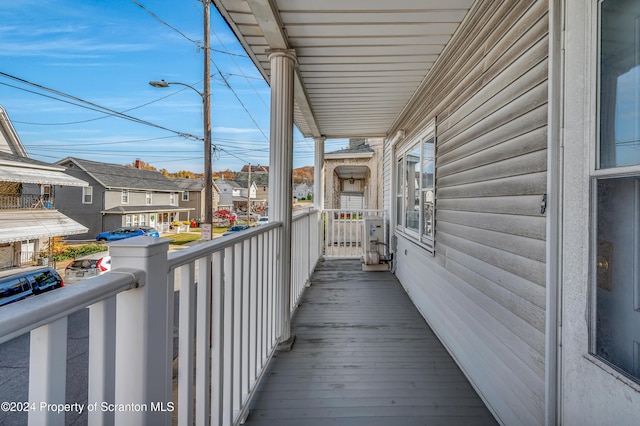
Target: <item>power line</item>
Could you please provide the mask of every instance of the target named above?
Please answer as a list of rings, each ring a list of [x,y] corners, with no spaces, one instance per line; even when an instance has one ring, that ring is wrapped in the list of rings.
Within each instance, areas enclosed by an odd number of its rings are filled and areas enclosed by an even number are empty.
[[[119,144],[123,144],[141,142],[145,142],[175,138],[175,136],[167,136],[163,137],[159,137],[143,139],[139,139],[120,141],[109,141],[108,144],[110,145]],[[105,144],[104,140],[103,142],[89,143],[63,144],[56,144],[56,147],[73,147],[96,146],[100,146]],[[24,145],[33,148],[38,148],[43,147],[47,148],[51,145],[33,144],[26,144]]]
[[[85,100],[63,92],[35,83],[23,79],[0,71],[0,75],[23,84],[37,88],[74,101],[74,102],[37,92],[4,83],[0,83],[1,84],[41,96],[53,99],[87,109],[108,114],[115,117],[121,118],[141,124],[146,125],[170,132],[189,139],[202,140],[201,138],[191,134],[170,129],[163,126],[140,119]]]
[[[210,59],[211,62],[223,80],[228,89],[230,90],[256,127],[264,137],[266,141],[269,139],[259,125],[237,94],[235,90],[231,87],[228,81],[214,60]],[[175,31],[183,37],[201,49],[204,48],[203,43],[202,43],[187,36],[182,32],[157,16],[157,15],[146,8],[136,0],[130,0],[135,4],[145,11],[157,21],[162,24]],[[219,51],[210,47],[212,46],[207,46],[210,51],[214,51],[221,53],[229,54],[229,52]],[[222,43],[214,30],[213,33],[220,42]],[[231,55],[236,56],[247,57],[243,55]],[[255,88],[249,83],[251,85],[255,93]],[[240,67],[238,68],[242,71]]]
[[[170,24],[148,9],[142,4],[135,0],[130,0],[135,4],[147,13],[154,19],[160,23],[166,26],[179,34],[187,40],[194,44],[199,48],[202,49],[204,43],[199,40],[195,40],[191,38],[185,34],[180,30]],[[246,55],[231,53],[231,52],[214,49],[210,48],[210,50],[215,51],[215,52],[232,56],[246,57]]]
[[[106,113],[100,117],[72,122],[50,123],[25,122],[23,121],[13,120],[13,122],[23,124],[31,125],[52,126],[69,125],[80,124],[100,120],[114,116]],[[179,90],[149,102],[121,111],[119,113],[123,113],[138,109],[160,101],[170,97],[176,95],[188,88],[183,88]],[[0,83],[4,85],[36,94],[40,93],[30,91],[14,86],[9,85],[4,83]],[[58,99],[56,98],[50,97],[53,99]]]

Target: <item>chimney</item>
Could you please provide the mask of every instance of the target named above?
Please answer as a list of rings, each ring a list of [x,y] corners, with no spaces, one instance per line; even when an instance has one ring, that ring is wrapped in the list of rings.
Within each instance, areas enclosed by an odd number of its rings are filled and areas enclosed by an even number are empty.
[[[140,159],[136,159],[134,165],[135,163],[135,168],[140,169],[142,168],[142,161]]]

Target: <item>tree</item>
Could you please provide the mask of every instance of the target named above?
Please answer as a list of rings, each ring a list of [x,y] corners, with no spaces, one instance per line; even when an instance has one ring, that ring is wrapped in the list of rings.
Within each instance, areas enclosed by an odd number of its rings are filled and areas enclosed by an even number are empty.
[[[214,176],[225,179],[226,180],[234,180],[237,173],[232,171],[228,169],[227,170],[215,172]]]
[[[292,173],[292,179],[294,183],[298,183],[313,182],[314,180],[314,166],[305,166],[300,168],[294,169]]]

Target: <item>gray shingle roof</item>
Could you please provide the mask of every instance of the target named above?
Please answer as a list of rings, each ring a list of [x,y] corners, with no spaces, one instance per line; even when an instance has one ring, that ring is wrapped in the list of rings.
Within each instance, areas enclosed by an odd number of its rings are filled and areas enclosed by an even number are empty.
[[[22,163],[26,165],[35,165],[45,167],[52,169],[57,169],[62,170],[59,166],[26,157],[21,156],[5,152],[0,151],[0,160]]]
[[[201,179],[174,178],[173,178],[169,179],[175,184],[183,191],[202,191],[204,188],[204,181]]]
[[[368,144],[364,143],[353,147],[347,148],[336,151],[333,151],[326,154],[350,154],[365,153],[374,152],[374,151]]]
[[[110,214],[139,213],[150,212],[180,211],[187,211],[194,210],[193,208],[189,208],[167,205],[147,205],[143,206],[120,206],[101,211],[103,212],[101,213]]]
[[[156,171],[145,170],[114,164],[104,163],[75,158],[67,158],[55,163],[68,167],[73,163],[86,172],[106,188],[116,188],[146,190],[163,191],[167,192],[174,191],[182,191],[178,185],[168,178]]]

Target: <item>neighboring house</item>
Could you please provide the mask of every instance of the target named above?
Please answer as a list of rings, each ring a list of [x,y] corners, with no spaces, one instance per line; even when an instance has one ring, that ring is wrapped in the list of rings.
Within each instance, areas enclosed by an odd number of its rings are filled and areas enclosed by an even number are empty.
[[[219,190],[219,194],[220,196],[218,205],[218,209],[223,210],[234,210],[234,191],[239,195],[239,185],[234,181],[220,179],[215,182]]]
[[[0,106],[0,269],[16,267],[35,262],[41,252],[48,261],[49,255],[44,253],[50,245],[50,238],[85,233],[88,228],[57,211],[60,201],[57,197],[57,193],[62,186],[86,187],[87,182],[66,175],[63,168],[28,158],[27,154],[5,110]]]
[[[502,425],[575,424],[637,424],[640,416],[640,76],[639,2],[625,0],[493,1],[311,2],[270,1],[270,7],[250,7],[242,0],[213,0],[272,89],[272,99],[285,100],[270,112],[273,122],[284,123],[293,118],[303,137],[313,137],[321,148],[326,134],[334,138],[385,135],[382,159],[383,195],[378,203],[387,212],[394,273],[424,317]],[[343,193],[362,194],[366,206],[376,206],[364,174],[330,170],[327,158],[327,208],[340,207]],[[294,143],[288,139],[273,141],[271,146]],[[341,21],[328,22],[327,12]]]
[[[204,221],[205,217],[205,186],[203,180],[201,179],[169,178],[175,185],[181,189],[179,197],[179,207],[194,209],[187,212],[187,220],[194,220],[198,222]],[[213,211],[218,210],[220,196],[218,186],[213,182],[212,189],[212,207]]]
[[[158,172],[119,165],[91,161],[75,158],[66,158],[55,163],[66,168],[68,175],[84,180],[90,185],[83,188],[61,188],[58,192],[62,212],[89,227],[89,231],[79,238],[93,239],[98,233],[124,226],[149,226],[166,233],[170,228],[172,222],[187,220],[189,213],[193,209],[189,207],[180,207],[179,202],[183,190],[178,185]]]
[[[379,138],[351,138],[347,148],[325,154],[325,209],[357,210],[364,209],[382,209],[382,178],[383,140]]]
[[[265,207],[268,202],[269,174],[269,166],[259,166],[251,166],[251,181],[255,183],[256,187],[256,194],[255,198],[257,203],[258,208],[261,206]],[[236,173],[235,180],[239,182],[243,181],[247,182],[249,178],[249,166],[245,165],[240,172]]]
[[[234,210],[245,212],[247,211],[247,207],[248,197],[251,202],[250,210],[255,211],[260,205],[264,206],[267,200],[265,199],[258,199],[257,196],[258,189],[256,183],[252,180],[251,185],[246,181],[238,180],[236,176],[235,185],[233,191],[233,196]]]
[[[313,191],[313,187],[312,185],[310,186],[306,183],[301,183],[297,184],[293,184],[293,197],[299,200],[304,200],[308,199],[309,195],[312,195]]]

